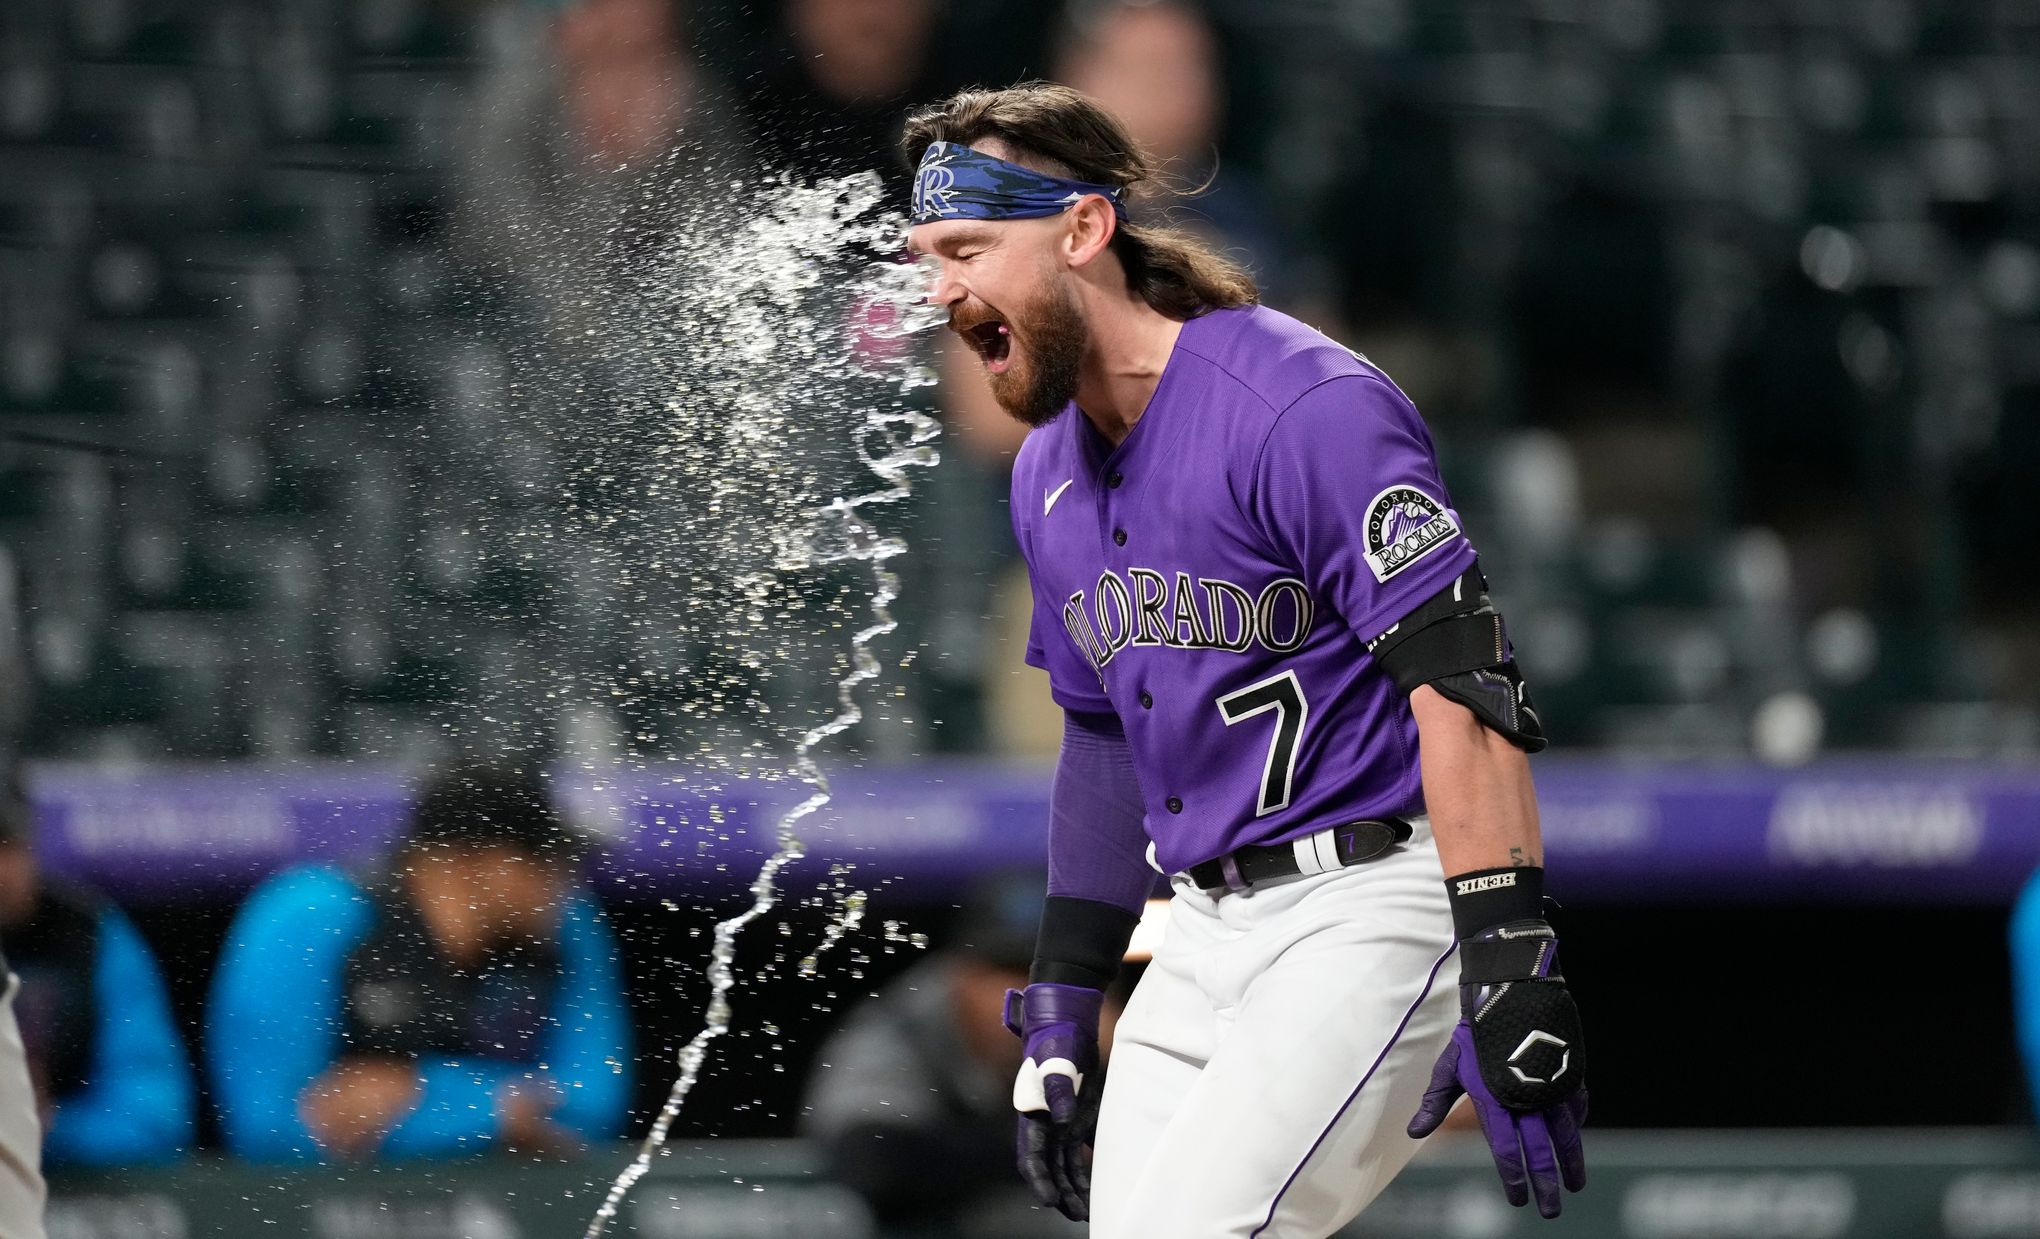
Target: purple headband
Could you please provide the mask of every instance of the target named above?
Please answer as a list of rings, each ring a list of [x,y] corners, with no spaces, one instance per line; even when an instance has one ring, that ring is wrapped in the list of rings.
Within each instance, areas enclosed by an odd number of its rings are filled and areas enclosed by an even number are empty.
[[[1060,214],[1086,195],[1104,195],[1121,221],[1127,217],[1125,188],[1055,177],[977,151],[958,143],[934,142],[927,149],[916,172],[910,220],[915,225],[949,219],[995,220],[1037,218]]]

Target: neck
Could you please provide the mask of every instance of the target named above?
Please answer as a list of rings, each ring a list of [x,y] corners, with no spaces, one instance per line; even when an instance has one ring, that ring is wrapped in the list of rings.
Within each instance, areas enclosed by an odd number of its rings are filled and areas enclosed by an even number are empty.
[[[487,927],[462,874],[442,865],[420,864],[404,875],[405,887],[434,945],[450,960],[459,965],[470,965],[480,956],[486,943]]]
[[[1116,446],[1124,440],[1145,411],[1157,387],[1183,325],[1181,321],[1167,317],[1128,291],[1090,308],[1090,344],[1080,371],[1075,403],[1103,437]]]

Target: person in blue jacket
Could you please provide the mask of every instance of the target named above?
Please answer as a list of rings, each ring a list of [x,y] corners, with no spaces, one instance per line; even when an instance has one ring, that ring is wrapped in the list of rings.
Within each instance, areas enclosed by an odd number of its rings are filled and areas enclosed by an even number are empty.
[[[133,923],[112,902],[87,889],[52,880],[42,872],[34,850],[30,807],[13,779],[0,784],[0,940],[20,982],[14,1003],[43,1129],[43,1165],[49,1169],[154,1163],[174,1158],[192,1143],[196,1090],[190,1061],[173,1019],[168,990],[151,951]]]
[[[2015,902],[2010,927],[2010,952],[2013,978],[2013,1007],[2018,1047],[2035,1113],[2040,1115],[2040,872],[2036,872],[2028,881]]]
[[[629,1018],[615,939],[576,874],[581,841],[561,820],[537,779],[510,771],[470,766],[441,775],[425,789],[404,842],[382,872],[362,877],[322,863],[281,871],[251,894],[231,928],[214,979],[208,1017],[208,1065],[228,1149],[259,1161],[441,1157],[492,1148],[556,1154],[620,1133],[632,1078]]]

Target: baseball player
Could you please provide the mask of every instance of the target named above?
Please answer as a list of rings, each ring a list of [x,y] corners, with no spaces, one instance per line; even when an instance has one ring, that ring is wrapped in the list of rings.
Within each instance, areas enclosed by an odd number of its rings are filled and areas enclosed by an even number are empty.
[[[1325,1237],[1361,1212],[1463,1095],[1470,1097],[1511,1201],[1551,1216],[1584,1184],[1582,1031],[1543,911],[1540,835],[1527,759],[1545,740],[1471,546],[1440,480],[1427,428],[1402,391],[1364,358],[1257,301],[1250,277],[1191,238],[1143,220],[1128,195],[1156,171],[1106,112],[1066,87],[966,91],[909,118],[903,146],[916,166],[910,244],[940,264],[931,294],[976,353],[1003,408],[1032,427],[1012,473],[1012,523],[1032,575],[1034,616],[1027,661],[1046,669],[1067,723],[1051,796],[1048,897],[1028,987],[1008,995],[1006,1019],[1026,1047],[1015,1089],[1021,1169],[1038,1198],[1107,1237]],[[1166,937],[1118,1024],[1108,1085],[1099,1074],[1099,1008],[1157,872],[1173,886]]]

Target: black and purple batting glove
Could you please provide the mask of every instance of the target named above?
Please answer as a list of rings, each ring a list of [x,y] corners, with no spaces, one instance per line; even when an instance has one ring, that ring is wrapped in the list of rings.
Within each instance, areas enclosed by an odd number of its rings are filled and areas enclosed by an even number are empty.
[[[1460,943],[1462,1019],[1435,1067],[1431,1084],[1407,1132],[1418,1139],[1436,1130],[1462,1094],[1470,1097],[1511,1204],[1522,1207],[1534,1196],[1540,1215],[1555,1219],[1561,1212],[1561,1189],[1578,1192],[1585,1186],[1586,1170],[1580,1130],[1587,1112],[1582,1029],[1578,1011],[1558,969],[1556,934],[1544,920],[1520,920],[1488,929]]]
[[[1093,1138],[1100,1092],[1098,1033],[1104,993],[1096,988],[1037,982],[1020,991],[1006,992],[1005,1025],[1023,1039],[1026,1058],[1014,1082],[1014,1107],[1019,1113],[1017,1151],[1020,1171],[1038,1201],[1075,1221],[1087,1221],[1090,1183],[1086,1152]]]

